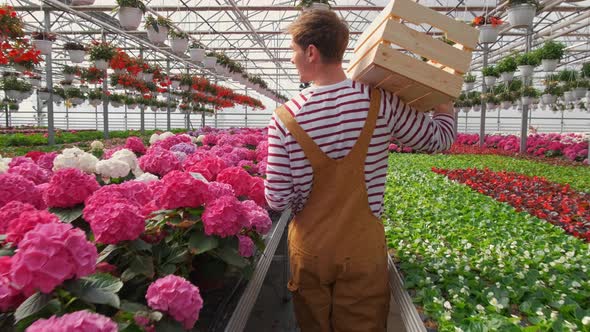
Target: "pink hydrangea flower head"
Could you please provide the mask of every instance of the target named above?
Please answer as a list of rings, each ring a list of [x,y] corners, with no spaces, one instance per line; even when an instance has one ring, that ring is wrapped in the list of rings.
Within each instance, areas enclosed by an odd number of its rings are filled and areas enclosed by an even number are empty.
[[[192,328],[198,319],[200,311],[203,305],[203,301],[198,288],[185,279],[181,277],[173,275],[169,275],[153,282],[148,288],[146,295],[148,306],[155,310],[160,310],[166,312],[177,321],[183,324],[184,328],[188,330]]]
[[[215,182],[210,182],[208,187],[210,195],[210,200],[214,200],[223,196],[235,196],[235,194],[231,185],[214,181]]]
[[[230,167],[221,171],[217,176],[216,181],[229,184],[232,186],[237,196],[248,196],[250,188],[250,180],[251,176],[241,167]]]
[[[74,229],[71,225],[63,223],[50,223],[46,224],[39,224],[32,230],[27,233],[19,245],[19,249],[13,257],[10,276],[15,287],[21,290],[27,297],[38,290],[44,293],[49,293],[65,281],[74,277],[78,278],[92,274],[95,270],[97,258],[97,251],[95,246],[87,240],[83,231],[79,229]]]
[[[58,156],[58,152],[51,152],[43,155],[39,157],[38,161],[37,159],[37,164],[41,167],[48,170],[52,170],[53,166],[54,159]]]
[[[43,196],[48,207],[55,207],[68,208],[84,202],[93,192],[99,189],[99,185],[94,176],[85,173],[79,169],[71,168],[66,168],[56,171],[49,182],[49,186]]]
[[[151,148],[157,148],[155,147],[161,148],[166,150],[170,150],[172,146],[174,146],[181,143],[191,143],[191,138],[185,135],[175,135],[162,140],[160,140],[152,144]]]
[[[27,163],[22,163],[16,166],[9,168],[8,173],[18,174],[30,180],[37,185],[48,182],[51,175],[51,171],[43,168],[32,162],[25,162]]]
[[[12,158],[12,159],[9,164],[9,166],[10,168],[19,166],[25,164],[31,163],[35,163],[31,158],[19,156],[19,157]]]
[[[260,234],[266,234],[271,230],[272,222],[268,214],[268,211],[253,201],[249,200],[241,202],[248,227],[255,230]]]
[[[182,152],[187,155],[188,155],[192,154],[196,152],[197,148],[194,144],[182,142],[175,145],[170,148],[170,151],[177,152],[175,151]]]
[[[186,172],[176,171],[172,171],[162,178],[161,182],[163,184],[159,191],[155,194],[157,207],[158,206],[164,209],[172,209],[184,207],[199,207],[209,200],[209,193],[208,186],[206,183],[195,178],[190,174]]]
[[[105,150],[104,152],[103,159],[106,160],[111,158],[115,152],[125,149],[125,147],[123,146],[118,146],[113,148]]]
[[[7,276],[0,276],[0,312],[6,312],[15,310],[25,299],[21,292],[12,286],[10,278]]]
[[[139,137],[132,136],[127,138],[124,148],[128,149],[132,151],[137,155],[142,155],[146,153],[147,149],[143,142]]]
[[[96,238],[96,242],[106,244],[116,244],[122,241],[129,241],[137,239],[142,234],[145,229],[145,218],[140,207],[127,202],[108,203],[96,209],[101,213],[93,213],[90,218],[86,220],[90,225],[92,231]]]
[[[12,264],[12,257],[10,256],[1,256],[0,259],[0,276],[8,276],[10,273],[10,268]]]
[[[5,173],[0,175],[0,208],[12,201],[19,201],[24,203],[28,203],[39,209],[43,209],[46,207],[41,194],[39,190],[32,181],[29,180],[20,175],[16,174]]]
[[[259,206],[263,207],[267,206],[265,195],[264,180],[259,177],[251,177],[250,182],[250,188],[247,197],[252,200],[256,202]]]
[[[254,174],[257,172],[258,168],[251,160],[241,160],[238,164],[237,166],[240,167],[244,168],[249,174]]]
[[[253,240],[250,237],[242,235],[238,235],[239,245],[239,254],[243,257],[251,257],[254,255],[255,247]]]
[[[0,234],[5,234],[12,220],[18,218],[20,214],[26,211],[32,211],[36,210],[33,206],[27,203],[23,203],[19,201],[12,201],[0,208]]]
[[[223,159],[216,157],[206,157],[199,161],[193,163],[189,170],[191,172],[196,172],[201,174],[209,181],[214,181],[220,172],[227,167]]]
[[[204,230],[207,235],[216,235],[224,238],[230,236],[238,235],[242,228],[248,225],[247,220],[244,216],[244,212],[240,201],[239,201],[233,196],[224,196],[210,202],[205,208],[205,210],[202,215],[202,219],[204,226]]]
[[[257,171],[261,176],[265,176],[266,174],[267,167],[267,163],[266,159],[261,161],[257,164]]]
[[[163,176],[172,171],[177,170],[182,170],[182,164],[174,154],[174,153],[158,147],[148,149],[148,153],[143,156],[139,158],[139,164],[141,169],[146,172],[160,176]]]
[[[172,152],[177,159],[178,159],[181,164],[186,160],[187,156],[184,152],[178,151],[172,151]]]
[[[118,325],[108,317],[95,313],[87,311],[78,311],[58,317],[54,315],[47,319],[40,319],[27,328],[26,332],[54,332],[58,331],[69,332],[118,332]]]
[[[28,211],[24,211],[16,218],[11,221],[7,230],[7,234],[6,242],[12,243],[12,246],[17,247],[26,234],[39,224],[56,223],[60,222],[59,218],[53,214],[45,210],[30,210]]]
[[[210,146],[217,145],[218,139],[218,137],[214,134],[207,134],[203,139],[202,144],[208,146]]]
[[[152,191],[150,187],[147,183],[143,182],[135,181],[127,181],[119,185],[115,188],[126,198],[134,204],[140,207],[148,203],[152,200]]]
[[[268,157],[268,142],[269,141],[265,140],[263,141],[262,141],[257,145],[255,153],[256,153],[256,160],[260,161]]]

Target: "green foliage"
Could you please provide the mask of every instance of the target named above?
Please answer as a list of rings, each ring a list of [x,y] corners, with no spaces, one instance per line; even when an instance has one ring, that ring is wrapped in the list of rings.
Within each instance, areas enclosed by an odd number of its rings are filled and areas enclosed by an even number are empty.
[[[546,86],[543,93],[544,94],[549,94],[555,96],[562,96],[563,94],[563,90],[559,85],[555,83],[552,83],[547,85]]]
[[[496,66],[498,73],[511,72],[515,72],[517,68],[517,65],[516,60],[514,56],[506,56],[506,57],[499,61]]]
[[[139,8],[144,14],[146,10],[146,7],[144,3],[142,1],[138,0],[116,0],[118,8],[119,7],[122,7]]]
[[[581,73],[582,77],[590,79],[590,62],[587,62],[582,65]]]
[[[538,90],[531,86],[525,86],[521,91],[521,96],[535,98],[540,96],[540,94]]]
[[[482,74],[484,77],[488,77],[490,76],[495,77],[499,77],[500,75],[500,73],[498,72],[496,67],[492,65],[485,67],[482,70]]]
[[[470,73],[468,73],[464,75],[464,82],[467,83],[474,83],[476,80],[476,76],[475,76]]]
[[[540,64],[540,60],[538,56],[539,55],[534,52],[527,52],[519,54],[518,54],[515,59],[518,66],[529,65],[535,67],[539,65]]]
[[[99,43],[97,44],[92,46],[89,51],[90,59],[90,60],[94,61],[99,60],[104,60],[109,61],[113,58],[116,53],[116,48],[110,44],[108,43]]]
[[[33,86],[29,83],[16,77],[17,76],[6,76],[1,78],[0,81],[0,89],[5,90],[3,91],[10,90],[14,90],[24,92],[31,91],[32,87]]]
[[[570,70],[564,69],[566,70],[563,70],[558,73],[558,77],[559,81],[563,82],[574,81],[577,79],[578,75],[578,73],[574,70]]]
[[[169,29],[173,28],[172,27],[171,24],[171,20],[166,18],[162,16],[157,16],[157,18],[150,14],[148,14],[145,18],[145,27],[147,30],[150,26],[151,27],[157,32],[159,32],[159,27],[165,27]]]
[[[176,29],[170,29],[168,34],[171,38],[182,39],[188,39],[188,37],[189,37],[187,33]]]
[[[560,42],[557,42],[553,40],[547,40],[543,45],[543,46],[535,51],[539,59],[561,60],[565,53],[565,49],[566,45]]]

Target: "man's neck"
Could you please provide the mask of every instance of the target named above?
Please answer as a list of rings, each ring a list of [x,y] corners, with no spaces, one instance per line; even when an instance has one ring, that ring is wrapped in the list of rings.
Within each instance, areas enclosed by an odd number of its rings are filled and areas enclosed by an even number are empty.
[[[321,65],[324,67],[318,71],[317,76],[314,78],[313,83],[316,86],[325,86],[335,84],[343,81],[347,79],[346,75],[343,70],[341,64],[334,64],[330,65]]]

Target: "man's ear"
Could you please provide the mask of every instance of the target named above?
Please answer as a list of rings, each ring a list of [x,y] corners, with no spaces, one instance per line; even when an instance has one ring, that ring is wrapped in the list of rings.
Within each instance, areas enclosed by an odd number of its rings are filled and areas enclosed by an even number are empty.
[[[318,48],[315,45],[311,44],[310,44],[307,49],[306,51],[307,53],[307,57],[310,63],[311,62],[321,62],[321,55]]]

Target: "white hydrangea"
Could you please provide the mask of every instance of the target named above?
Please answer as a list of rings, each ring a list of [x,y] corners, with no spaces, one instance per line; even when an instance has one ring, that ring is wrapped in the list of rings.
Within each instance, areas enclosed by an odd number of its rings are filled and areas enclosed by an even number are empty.
[[[79,168],[79,160],[77,155],[73,153],[64,153],[59,155],[54,159],[53,166],[53,171],[55,171],[66,168]]]
[[[174,136],[176,135],[170,132],[165,132],[161,134],[160,135],[159,140],[163,140],[170,137]]]
[[[160,141],[160,135],[156,133],[152,134],[149,140],[149,143],[150,145],[158,141],[159,139]]]
[[[145,183],[149,182],[156,181],[159,179],[156,175],[149,173],[143,173],[143,174],[136,178],[135,181],[145,182]]]
[[[582,324],[585,325],[590,325],[590,316],[586,316],[582,318]]]
[[[96,165],[99,161],[99,159],[93,155],[89,153],[85,153],[78,158],[78,163],[79,169],[80,169],[85,172],[91,174],[96,172]]]
[[[136,155],[130,150],[126,149],[122,149],[122,150],[117,151],[114,153],[110,159],[116,159],[124,162],[128,164],[130,169],[133,170],[137,168],[138,162]]]
[[[85,153],[85,152],[77,147],[71,147],[73,148],[68,148],[63,150],[62,153],[64,155],[68,155],[79,156]]]
[[[202,137],[200,141],[199,138],[200,137],[203,136],[204,138],[204,135],[200,135],[199,137],[192,136],[191,137],[191,142],[194,144],[198,144],[196,143],[202,142],[202,138],[203,139]]]
[[[104,177],[109,178],[119,178],[124,177],[128,175],[130,171],[129,165],[123,161],[115,159],[110,159],[106,160],[99,161],[96,165],[96,172]]]
[[[103,150],[104,148],[103,142],[96,140],[90,144],[91,150]]]
[[[136,178],[144,174],[143,170],[139,167],[137,167],[131,171]]]
[[[8,163],[5,163],[0,157],[0,174],[7,172],[8,168],[9,168]]]

